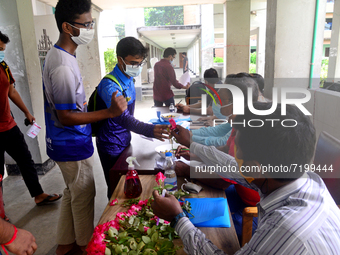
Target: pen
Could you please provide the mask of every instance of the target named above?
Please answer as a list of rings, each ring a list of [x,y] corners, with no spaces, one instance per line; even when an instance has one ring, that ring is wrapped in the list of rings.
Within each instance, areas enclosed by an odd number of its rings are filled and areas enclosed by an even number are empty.
[[[177,103],[180,104],[182,100],[182,99]]]

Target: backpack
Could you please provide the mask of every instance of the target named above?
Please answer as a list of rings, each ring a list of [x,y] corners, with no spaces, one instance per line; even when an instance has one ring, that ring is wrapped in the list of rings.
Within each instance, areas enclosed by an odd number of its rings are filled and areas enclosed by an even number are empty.
[[[99,95],[97,90],[98,86],[97,86],[93,93],[91,95],[89,99],[88,106],[88,112],[91,112],[100,110],[107,109],[106,103],[104,101]],[[92,136],[95,137],[103,123],[103,120],[99,121],[91,123],[92,132]],[[107,74],[103,79],[109,79],[116,83],[120,88],[123,95],[125,94],[124,91],[121,86],[117,79],[112,75],[111,74]]]

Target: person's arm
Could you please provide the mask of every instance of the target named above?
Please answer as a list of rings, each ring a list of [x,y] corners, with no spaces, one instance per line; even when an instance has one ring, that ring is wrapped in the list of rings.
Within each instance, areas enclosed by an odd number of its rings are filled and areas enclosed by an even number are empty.
[[[210,240],[206,239],[204,234],[193,225],[187,217],[184,217],[179,220],[175,226],[175,229],[183,241],[184,247],[185,252],[189,254],[200,254],[205,255],[220,254],[226,254],[217,248]],[[172,195],[167,194],[163,197],[159,195],[158,191],[154,191],[153,194],[154,200],[151,206],[155,214],[160,218],[171,222],[177,215],[183,212],[182,208],[176,198]]]
[[[232,129],[229,123],[225,123],[227,124],[223,124],[213,127],[203,127],[199,129],[193,130],[192,129],[192,134],[196,136],[207,137],[212,137],[210,136],[217,137],[223,137],[228,134],[231,130]]]
[[[8,96],[15,105],[24,113],[26,117],[30,122],[32,125],[33,123],[34,120],[35,122],[35,118],[31,115],[29,111],[22,100],[19,93],[18,93],[13,84],[11,84],[9,88]]]
[[[13,241],[13,242],[5,246],[7,250],[13,253],[18,255],[25,254],[32,254],[36,251],[37,247],[34,236],[29,232],[25,230],[21,229],[17,229],[17,232],[16,237]],[[1,244],[5,244],[9,242],[14,236],[15,230],[14,225],[11,224],[7,222],[2,219],[0,219],[0,242]]]
[[[170,65],[168,66],[164,69],[167,73],[168,78],[172,85],[177,88],[180,89],[188,89],[190,87],[190,83],[189,82],[185,85],[182,84],[178,82],[177,78],[176,80],[176,75],[174,70],[172,66]]]
[[[123,96],[116,97],[117,93],[113,93],[110,97],[112,102],[111,106],[107,109],[94,112],[83,112],[77,108],[76,94],[80,91],[82,85],[70,67],[61,65],[56,68],[49,74],[54,103],[58,118],[61,124],[65,126],[81,125],[99,121],[104,119],[111,118],[118,116],[127,108],[127,103]],[[87,102],[80,102],[85,104]]]
[[[112,118],[112,122],[113,121],[126,129],[136,133],[144,135],[148,137],[156,138],[162,141],[168,137],[162,134],[168,134],[167,129],[169,125],[156,125],[145,123],[140,121],[130,114],[128,110],[125,110],[120,116]],[[103,99],[107,107],[112,107],[112,103],[109,99],[114,91],[119,91],[118,94],[122,94],[120,90],[119,85],[112,81],[107,79],[103,79],[97,89],[99,96]]]
[[[116,97],[117,91],[112,95],[112,99],[110,108],[105,109],[93,112],[75,112],[69,109],[65,110],[57,110],[58,118],[61,124],[65,126],[69,126],[87,124],[99,121],[104,119],[113,118],[118,116],[122,114],[127,108],[127,103],[124,97],[120,96]]]

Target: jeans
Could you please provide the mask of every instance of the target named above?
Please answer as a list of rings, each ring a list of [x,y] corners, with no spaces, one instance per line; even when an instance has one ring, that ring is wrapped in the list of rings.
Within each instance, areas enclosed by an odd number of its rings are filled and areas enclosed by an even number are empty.
[[[155,100],[154,101],[154,106],[157,107],[162,107],[164,102],[165,106],[169,107],[172,102],[175,106],[174,98],[173,97],[163,102]]]
[[[32,158],[31,154],[25,141],[22,133],[19,128],[16,126],[11,129],[4,132],[0,132],[0,174],[4,175],[4,153],[7,152],[16,162],[19,168],[25,183],[32,197],[38,196],[44,192],[39,182],[37,172],[34,166],[34,162]]]

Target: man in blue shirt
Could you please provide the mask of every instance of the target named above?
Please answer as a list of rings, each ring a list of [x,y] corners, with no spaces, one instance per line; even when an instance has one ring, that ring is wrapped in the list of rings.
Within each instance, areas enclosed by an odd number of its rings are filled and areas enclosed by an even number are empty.
[[[126,37],[119,41],[116,48],[118,62],[110,74],[116,78],[117,82],[106,78],[102,80],[97,88],[98,94],[105,103],[108,108],[111,104],[111,99],[113,92],[118,90],[118,95],[123,95],[128,102],[128,109],[123,112],[119,117],[112,118],[105,120],[98,131],[96,143],[98,152],[104,172],[106,181],[108,186],[108,198],[110,198],[115,187],[110,187],[109,172],[122,152],[130,143],[131,139],[131,135],[130,131],[149,137],[156,138],[163,141],[167,133],[167,125],[155,125],[142,122],[134,118],[134,113],[136,97],[136,93],[134,83],[134,77],[137,77],[141,72],[147,56],[148,49],[144,47],[140,41],[133,37]]]

